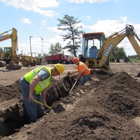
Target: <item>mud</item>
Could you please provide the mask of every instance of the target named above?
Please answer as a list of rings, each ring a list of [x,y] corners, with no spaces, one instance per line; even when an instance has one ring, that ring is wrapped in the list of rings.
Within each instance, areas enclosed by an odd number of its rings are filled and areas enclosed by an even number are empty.
[[[75,76],[69,77],[65,77],[60,81],[53,79],[51,87],[49,89],[46,99],[48,105],[52,106],[52,110],[46,110],[48,114],[40,118],[36,123],[28,124],[28,119],[23,103],[20,91],[19,84],[19,80],[12,84],[8,86],[0,85],[0,126],[0,131],[1,139],[6,140],[22,139],[27,140],[43,139],[44,140],[58,140],[56,139],[65,140],[73,139],[78,140],[84,139],[93,140],[125,140],[123,139],[132,140],[139,140],[140,136],[140,93],[139,95],[140,88],[138,78],[133,77],[125,72],[118,72],[113,76],[109,76],[105,74],[97,73],[92,73],[91,78],[84,86],[76,85],[72,91],[70,95],[68,94],[75,80]]]

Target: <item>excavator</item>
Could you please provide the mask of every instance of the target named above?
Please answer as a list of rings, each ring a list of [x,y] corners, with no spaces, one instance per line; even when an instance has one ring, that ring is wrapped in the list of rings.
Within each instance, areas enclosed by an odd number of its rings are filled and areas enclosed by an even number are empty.
[[[18,49],[17,39],[18,40],[17,34],[17,30],[14,28],[11,29],[0,34],[0,42],[8,39],[11,39],[12,47],[4,47],[4,52],[1,48],[0,53],[0,67],[2,67],[6,66],[6,69],[11,69],[15,70],[17,69],[21,69],[22,66],[26,67],[30,66],[28,65],[34,66],[38,64],[39,65],[41,65],[42,59],[38,57],[33,57],[32,55],[30,56],[21,54],[17,55],[16,53]],[[11,34],[8,34],[9,31],[12,31]]]
[[[8,39],[11,39],[12,47],[4,47],[4,52],[1,48],[0,53],[0,67],[6,66],[6,69],[11,69],[15,70],[17,69],[21,69],[22,65],[20,65],[19,60],[19,58],[17,54],[16,53],[18,49],[17,44],[17,39],[18,41],[17,34],[17,30],[15,28],[11,28],[13,29],[4,32],[0,34],[0,42]],[[6,34],[10,31],[12,30],[12,33],[10,34]]]
[[[94,70],[98,69],[102,71],[111,75],[115,74],[115,71],[109,67],[109,57],[110,55],[113,51],[116,46],[117,46],[126,36],[133,47],[139,57],[140,57],[140,45],[139,47],[140,40],[135,31],[133,26],[128,24],[127,24],[125,28],[118,32],[113,33],[113,34],[106,38],[104,32],[102,32],[86,33],[82,34],[82,53],[83,54],[79,55],[79,60],[85,63],[88,67],[89,68]]]

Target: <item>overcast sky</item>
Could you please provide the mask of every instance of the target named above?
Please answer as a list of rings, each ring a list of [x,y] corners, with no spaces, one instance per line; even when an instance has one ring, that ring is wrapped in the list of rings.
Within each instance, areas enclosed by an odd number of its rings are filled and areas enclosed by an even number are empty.
[[[0,0],[0,10],[1,8],[0,17],[0,34],[4,32],[13,28],[16,28],[18,32],[18,44],[19,54],[23,49],[23,53],[29,54],[30,50],[30,45],[29,36],[32,36],[31,40],[32,52],[41,53],[48,53],[50,45],[58,42],[64,47],[65,43],[60,35],[64,33],[64,31],[57,30],[58,19],[63,19],[64,15],[72,16],[79,19],[83,27],[81,30],[88,32],[104,32],[107,37],[113,33],[121,30],[125,28],[126,24],[133,25],[135,29],[138,36],[140,37],[140,24],[139,11],[140,1],[138,0],[80,0]],[[118,46],[120,47],[124,47],[125,51],[126,51],[127,55],[136,55],[135,51],[126,37]],[[8,40],[0,42],[0,47],[11,46],[11,40]]]

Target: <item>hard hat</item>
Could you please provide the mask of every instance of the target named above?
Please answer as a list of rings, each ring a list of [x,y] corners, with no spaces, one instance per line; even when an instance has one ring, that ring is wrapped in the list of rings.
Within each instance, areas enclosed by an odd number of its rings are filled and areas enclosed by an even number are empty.
[[[63,65],[58,63],[59,64],[55,64],[55,66],[56,70],[60,73],[58,74],[62,74],[64,70],[64,66]]]
[[[75,63],[79,61],[80,60],[76,57],[75,57],[71,60]]]

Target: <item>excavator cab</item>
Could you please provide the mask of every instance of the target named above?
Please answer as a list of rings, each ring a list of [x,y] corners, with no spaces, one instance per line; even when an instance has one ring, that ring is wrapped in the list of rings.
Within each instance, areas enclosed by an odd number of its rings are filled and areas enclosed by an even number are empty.
[[[82,54],[83,54],[85,58],[97,58],[98,50],[100,49],[105,38],[105,36],[103,32],[100,32],[96,33],[86,33],[82,35]]]
[[[93,33],[86,33],[82,34],[82,53],[83,54],[79,55],[79,60],[83,62],[90,68],[91,68],[91,69],[96,67],[97,65],[97,61],[96,61],[100,56],[98,54],[99,50],[100,50],[103,43],[105,39],[105,34],[102,32],[95,32]]]
[[[6,62],[4,60],[3,62],[4,55],[4,53],[1,47],[0,50],[0,67],[2,67],[6,66]]]
[[[7,63],[8,65],[11,60],[12,51],[11,47],[4,47],[4,58],[3,58],[6,63]]]

